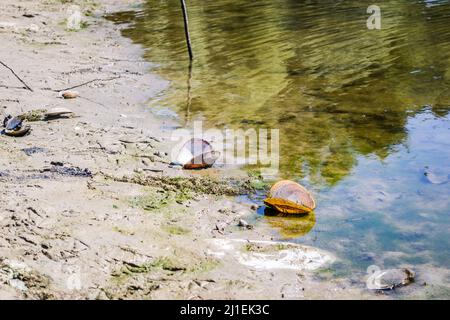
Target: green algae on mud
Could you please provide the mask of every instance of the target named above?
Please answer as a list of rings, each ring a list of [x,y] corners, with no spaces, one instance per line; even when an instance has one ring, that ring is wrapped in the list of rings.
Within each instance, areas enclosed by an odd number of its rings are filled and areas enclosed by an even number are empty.
[[[171,225],[167,225],[162,227],[163,230],[172,235],[185,235],[190,233],[191,231],[188,229],[178,226]]]
[[[251,193],[254,189],[248,179],[237,179],[233,178],[223,179],[216,178],[209,176],[194,176],[180,177],[156,176],[137,174],[130,176],[117,177],[105,174],[102,175],[107,179],[110,179],[119,182],[130,183],[158,188],[159,188],[167,192],[173,192],[180,195],[180,199],[187,198],[190,193],[199,194],[221,195],[234,196]]]
[[[121,270],[122,273],[130,275],[130,274],[143,273],[149,273],[156,270],[173,271],[183,271],[187,269],[178,263],[176,263],[173,259],[166,257],[160,257],[149,263],[139,264],[132,263],[126,262]]]
[[[257,243],[247,243],[243,248],[244,251],[256,252],[261,253],[266,253],[290,249],[295,248],[295,246],[288,244],[281,243],[277,243],[271,246],[262,246]]]
[[[174,194],[169,193],[165,192],[158,192],[158,189],[152,189],[147,190],[143,191],[142,195],[131,197],[128,202],[130,206],[136,208],[140,208],[146,211],[159,211],[164,208],[175,202],[174,198]]]

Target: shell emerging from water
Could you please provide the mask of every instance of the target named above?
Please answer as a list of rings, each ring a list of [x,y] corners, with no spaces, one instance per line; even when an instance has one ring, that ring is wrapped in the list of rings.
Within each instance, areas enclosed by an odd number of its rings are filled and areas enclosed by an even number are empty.
[[[270,190],[268,197],[263,201],[267,206],[272,208],[281,213],[294,214],[304,214],[312,212],[315,209],[316,205],[315,201],[311,194],[302,186],[294,181],[284,180],[276,183]]]
[[[214,150],[210,143],[205,140],[197,138],[193,138],[186,142],[181,149],[179,154],[177,158],[177,163],[181,164],[184,169],[202,169],[206,168],[211,167],[220,156],[220,152]]]
[[[370,289],[379,290],[391,290],[397,287],[405,286],[413,282],[415,277],[415,273],[407,268],[397,269],[382,270],[372,275],[369,279],[368,285],[370,286]]]

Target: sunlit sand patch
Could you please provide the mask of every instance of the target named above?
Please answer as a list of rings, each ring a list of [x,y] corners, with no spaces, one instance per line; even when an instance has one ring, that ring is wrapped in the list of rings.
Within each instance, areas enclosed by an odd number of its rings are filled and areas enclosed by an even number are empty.
[[[336,259],[333,255],[327,252],[313,247],[305,246],[287,242],[265,241],[256,241],[237,239],[209,239],[208,242],[212,245],[207,253],[221,259],[227,256],[235,258],[240,264],[259,270],[284,269],[312,271],[334,262]]]

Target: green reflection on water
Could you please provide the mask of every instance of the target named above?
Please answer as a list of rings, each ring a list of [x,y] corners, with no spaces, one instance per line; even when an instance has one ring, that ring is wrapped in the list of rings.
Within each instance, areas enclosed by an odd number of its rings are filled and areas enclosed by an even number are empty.
[[[192,72],[189,112],[189,120],[202,119],[212,126],[281,128],[281,171],[284,178],[309,176],[313,181],[334,184],[347,175],[355,165],[357,154],[374,154],[383,159],[389,154],[392,146],[403,142],[407,135],[404,128],[407,115],[418,111],[425,105],[432,105],[441,115],[448,112],[450,52],[449,3],[429,7],[423,2],[400,1],[382,2],[382,30],[370,30],[366,29],[367,4],[356,1],[337,2],[224,0],[212,1],[188,1],[192,37],[196,58]],[[187,113],[187,57],[179,1],[147,1],[142,11],[118,14],[111,18],[118,22],[133,21],[133,25],[124,31],[125,35],[151,49],[146,51],[146,58],[161,65],[157,71],[174,82],[169,93],[152,106],[169,107],[183,115]]]

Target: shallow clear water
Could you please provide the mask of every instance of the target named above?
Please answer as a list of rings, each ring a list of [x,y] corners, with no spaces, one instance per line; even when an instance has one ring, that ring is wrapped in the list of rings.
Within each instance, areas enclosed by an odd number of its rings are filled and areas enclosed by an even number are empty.
[[[382,11],[381,30],[368,30],[366,24],[368,2],[354,1],[243,0],[187,1],[195,59],[190,78],[179,0],[149,1],[136,12],[124,12],[108,17],[118,23],[130,23],[122,34],[147,47],[145,58],[159,65],[155,70],[173,83],[171,87],[161,98],[148,102],[154,110],[176,110],[182,125],[189,125],[194,119],[202,119],[210,126],[234,128],[277,128],[281,130],[281,177],[294,179],[309,187],[316,196],[318,204],[314,219],[265,218],[278,236],[328,249],[347,259],[352,266],[362,270],[373,263],[383,267],[397,266],[405,263],[415,265],[427,263],[445,268],[450,264],[450,183],[432,184],[424,175],[425,170],[435,170],[441,180],[450,173],[450,1],[384,1],[379,4]]]

